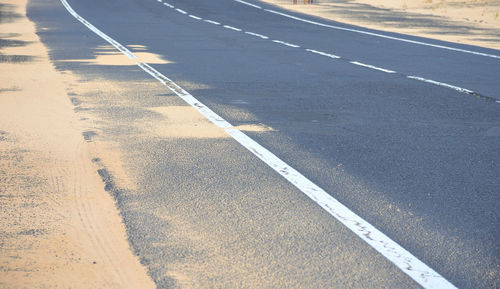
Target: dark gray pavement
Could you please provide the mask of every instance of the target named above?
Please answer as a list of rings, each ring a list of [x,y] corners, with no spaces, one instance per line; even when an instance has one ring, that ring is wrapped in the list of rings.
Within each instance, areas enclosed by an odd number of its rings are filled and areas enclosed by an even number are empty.
[[[141,45],[172,63],[151,65],[176,82],[233,125],[262,123],[275,129],[268,132],[248,132],[249,136],[278,156],[460,288],[496,288],[500,281],[499,219],[500,189],[500,104],[449,89],[353,65],[343,60],[334,60],[303,50],[309,48],[334,54],[353,60],[470,89],[494,99],[500,100],[500,60],[319,27],[268,13],[230,0],[204,1],[187,0],[167,2],[194,15],[301,46],[294,48],[191,18],[152,0],[124,0],[90,1],[70,0],[70,4],[82,16],[123,45]],[[100,119],[98,140],[118,142],[125,155],[126,165],[137,180],[137,189],[121,189],[119,180],[113,190],[128,229],[131,243],[159,287],[248,288],[397,288],[418,287],[414,282],[309,200],[304,195],[231,139],[176,139],[147,136],[138,129],[135,123],[157,119],[147,108],[184,103],[136,66],[108,66],[83,64],[69,60],[92,58],[98,46],[107,44],[68,14],[59,1],[32,0],[27,14],[37,25],[38,31],[58,69],[71,71],[82,77],[82,82],[106,79],[120,83],[125,93],[104,86],[96,88],[96,93],[76,96]],[[424,41],[499,55],[499,51],[429,40]],[[300,16],[335,25],[342,24]]]

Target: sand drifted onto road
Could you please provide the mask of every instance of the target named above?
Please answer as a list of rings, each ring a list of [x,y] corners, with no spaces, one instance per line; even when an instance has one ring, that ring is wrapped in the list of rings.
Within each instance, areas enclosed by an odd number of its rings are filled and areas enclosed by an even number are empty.
[[[290,10],[304,13],[340,22],[375,29],[443,40],[495,49],[500,49],[500,0],[314,0],[312,4],[305,4],[300,0],[294,6],[292,0],[261,0]]]
[[[35,27],[25,16],[26,0],[7,0],[1,2],[0,38],[0,288],[153,288],[154,284],[129,247],[124,226],[110,194],[104,190],[104,184],[97,172],[99,168],[95,160],[95,144],[89,141],[81,121],[75,113],[66,88],[77,80],[68,73],[57,72],[49,60],[46,50],[35,33]]]

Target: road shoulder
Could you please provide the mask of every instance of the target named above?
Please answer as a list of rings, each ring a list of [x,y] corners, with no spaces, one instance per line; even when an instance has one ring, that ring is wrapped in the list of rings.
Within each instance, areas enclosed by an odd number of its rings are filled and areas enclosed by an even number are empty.
[[[1,2],[2,18],[0,25],[0,169],[0,280],[0,288],[42,288],[153,288],[154,284],[137,258],[132,252],[127,241],[126,231],[112,196],[105,191],[103,182],[97,172],[99,168],[95,161],[96,144],[90,142],[80,119],[76,116],[68,89],[78,80],[69,73],[56,71],[49,59],[47,51],[35,33],[35,25],[26,18],[26,1],[9,0]]]
[[[396,1],[364,0],[334,1],[316,0],[311,4],[304,4],[299,0],[295,6],[291,0],[260,0],[262,1],[291,11],[298,12],[334,21],[379,30],[435,39],[439,40],[484,47],[494,49],[500,49],[500,28],[500,7],[497,1],[434,1]]]

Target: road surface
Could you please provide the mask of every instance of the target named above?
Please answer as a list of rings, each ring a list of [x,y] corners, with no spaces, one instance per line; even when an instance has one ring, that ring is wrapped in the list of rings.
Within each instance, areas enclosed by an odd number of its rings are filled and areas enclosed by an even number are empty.
[[[499,215],[500,131],[500,51],[363,29],[289,12],[254,1],[68,0],[31,0],[27,15],[36,23],[40,38],[48,46],[57,69],[80,76],[80,85],[90,87],[91,93],[68,92],[84,121],[91,115],[93,128],[83,134],[88,141],[117,143],[128,175],[128,183],[104,168],[100,172],[121,211],[132,246],[159,288],[419,288],[432,288],[434,278],[459,288],[494,288],[500,285]],[[341,223],[343,216],[324,209],[325,202],[312,200],[305,193],[313,191],[300,175],[382,233],[382,237],[364,225]],[[404,248],[419,262],[441,275],[412,273],[399,248]],[[224,118],[219,127],[207,121],[181,98],[195,97],[191,104],[210,118]],[[390,240],[399,246],[393,253],[369,243],[374,240]],[[161,61],[136,60],[134,55],[158,56]],[[245,146],[240,130],[254,142]],[[279,160],[287,165],[273,171]],[[393,261],[386,255],[397,255]]]

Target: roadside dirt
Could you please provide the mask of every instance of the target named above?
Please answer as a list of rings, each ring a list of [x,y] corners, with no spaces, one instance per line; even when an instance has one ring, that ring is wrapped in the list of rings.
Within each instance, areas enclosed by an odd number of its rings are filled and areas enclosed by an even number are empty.
[[[312,4],[305,4],[300,0],[294,6],[291,0],[260,0],[268,3],[282,7],[286,9],[316,16],[344,23],[380,30],[424,37],[453,42],[473,45],[500,50],[500,0],[334,0],[314,0]]]
[[[26,18],[26,0],[6,0],[1,2],[0,36],[0,288],[154,288],[154,284],[137,258],[130,249],[123,223],[111,195],[104,190],[104,184],[97,172],[100,168],[95,160],[96,156],[104,154],[108,159],[119,159],[116,153],[108,153],[91,141],[91,136],[84,124],[75,114],[68,88],[78,80],[69,73],[57,72],[49,60],[47,51],[35,33],[35,26]]]

